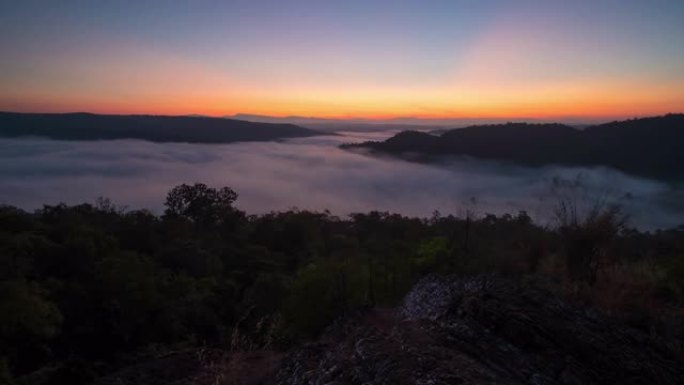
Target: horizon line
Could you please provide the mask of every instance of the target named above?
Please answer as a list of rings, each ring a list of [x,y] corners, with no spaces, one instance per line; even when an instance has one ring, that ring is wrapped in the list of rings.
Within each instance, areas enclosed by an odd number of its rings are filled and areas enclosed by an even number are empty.
[[[408,121],[430,122],[469,121],[508,121],[512,122],[531,121],[543,121],[547,122],[560,121],[574,121],[575,123],[604,121],[627,120],[680,114],[684,112],[667,112],[659,114],[611,115],[575,115],[553,116],[525,116],[521,117],[509,116],[439,116],[393,115],[384,117],[370,116],[351,116],[339,115],[331,116],[299,115],[295,114],[275,115],[241,112],[218,114],[205,114],[192,112],[175,114],[146,112],[95,112],[84,110],[40,111],[16,111],[0,109],[0,113],[33,114],[80,114],[122,116],[152,116],[221,118],[225,119],[246,120],[245,118],[258,118],[267,119],[327,121],[345,123],[369,124],[380,123],[393,123],[402,124],[401,120]],[[403,124],[413,124],[410,122],[403,122]]]

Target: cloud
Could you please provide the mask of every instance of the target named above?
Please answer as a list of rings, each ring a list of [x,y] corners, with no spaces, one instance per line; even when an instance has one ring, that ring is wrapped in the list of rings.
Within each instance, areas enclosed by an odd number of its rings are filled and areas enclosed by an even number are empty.
[[[684,222],[684,190],[661,183],[635,178],[604,168],[591,169],[556,167],[533,169],[464,159],[451,161],[438,165],[427,165],[386,158],[373,157],[337,149],[336,144],[365,139],[355,133],[350,135],[299,139],[282,142],[238,143],[222,145],[185,144],[179,143],[165,144],[131,140],[87,142],[69,142],[38,139],[0,139],[0,203],[16,205],[28,209],[38,208],[43,204],[92,202],[99,196],[111,197],[116,203],[133,208],[149,208],[158,213],[163,209],[163,200],[168,190],[177,184],[199,182],[215,186],[230,186],[239,193],[238,206],[251,214],[293,208],[320,210],[328,209],[338,215],[375,210],[398,212],[414,216],[430,216],[435,209],[444,214],[463,214],[467,209],[478,214],[526,211],[542,224],[549,223],[553,199],[550,192],[554,180],[574,180],[579,175],[588,197],[606,196],[624,205],[634,224],[644,228],[676,226]]]

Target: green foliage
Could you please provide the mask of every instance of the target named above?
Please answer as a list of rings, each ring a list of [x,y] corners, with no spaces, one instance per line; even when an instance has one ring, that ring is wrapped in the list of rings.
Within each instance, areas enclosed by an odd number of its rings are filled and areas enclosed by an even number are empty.
[[[7,339],[22,336],[29,338],[49,338],[56,333],[62,320],[58,309],[53,303],[46,299],[43,291],[35,284],[20,280],[0,282],[0,290],[3,294],[0,298],[0,314],[2,318],[0,325],[0,338]]]
[[[46,292],[36,284],[20,279],[0,282],[0,364],[0,377],[12,378],[6,366],[14,362],[19,368],[42,364],[49,354],[48,340],[57,334],[62,321],[62,317],[57,306],[46,297]]]
[[[14,380],[7,364],[7,360],[4,358],[0,358],[0,385],[11,385],[15,384]]]
[[[624,223],[619,209],[614,207],[592,214],[581,222],[575,221],[569,224],[562,225],[559,230],[564,244],[567,271],[571,279],[584,282],[592,285],[596,282],[599,270],[607,268],[612,262],[613,252],[612,248],[615,240],[624,227]]]
[[[684,299],[684,254],[678,254],[680,255],[671,256],[662,260],[661,263],[665,272],[665,276],[662,285],[664,289],[668,290],[671,297],[679,300],[679,305],[682,307]]]
[[[421,273],[424,274],[432,272],[444,271],[448,269],[449,259],[449,250],[448,239],[444,237],[432,237],[434,238],[429,238],[419,244],[416,251],[415,264],[416,270]]]
[[[175,216],[187,219],[199,225],[214,225],[227,220],[235,211],[231,204],[237,199],[237,195],[232,189],[225,187],[217,190],[200,183],[197,183],[191,186],[184,184],[174,187],[168,194],[165,204],[167,207],[165,214],[169,216]]]
[[[291,331],[296,335],[313,336],[317,335],[331,322],[352,309],[360,307],[364,302],[366,295],[364,283],[368,277],[353,269],[358,266],[351,266],[343,262],[334,260],[328,260],[306,266],[297,274],[292,283],[289,296],[286,302],[284,311],[285,319],[291,327]]]
[[[437,215],[428,220],[380,212],[358,213],[342,219],[326,213],[293,210],[250,217],[233,207],[237,194],[228,188],[215,189],[202,184],[177,186],[168,194],[165,214],[160,217],[145,210],[127,211],[102,198],[95,204],[45,206],[32,214],[6,205],[0,208],[0,382],[19,381],[30,373],[54,382],[84,383],[142,352],[179,346],[217,346],[229,349],[246,349],[281,346],[315,336],[337,318],[373,306],[395,306],[420,276],[435,273],[471,274],[480,272],[525,273],[537,271],[547,254],[567,254],[567,261],[584,266],[583,258],[617,254],[632,262],[649,261],[656,265],[658,283],[671,303],[682,304],[684,275],[684,235],[678,229],[654,234],[623,231],[615,217],[597,215],[588,221],[554,231],[537,227],[526,214],[461,218]]]

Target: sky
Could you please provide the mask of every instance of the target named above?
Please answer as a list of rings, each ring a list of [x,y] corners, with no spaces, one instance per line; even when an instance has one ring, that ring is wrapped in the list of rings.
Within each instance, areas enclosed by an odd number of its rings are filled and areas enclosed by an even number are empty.
[[[684,0],[618,1],[458,1],[370,1],[288,1],[278,0],[220,1],[102,0],[18,1],[0,0],[0,111],[69,112],[230,115],[240,113],[282,116],[292,115],[337,118],[372,118],[414,117],[433,118],[622,118],[684,111]]]

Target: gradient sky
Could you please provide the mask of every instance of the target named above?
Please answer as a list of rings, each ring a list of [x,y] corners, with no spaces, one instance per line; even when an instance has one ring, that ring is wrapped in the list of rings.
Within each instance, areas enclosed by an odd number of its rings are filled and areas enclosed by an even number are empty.
[[[561,118],[627,117],[684,111],[684,1],[599,1],[352,1],[184,1],[0,0],[0,110],[21,111],[181,114],[220,115],[238,113],[332,117],[510,117]]]

